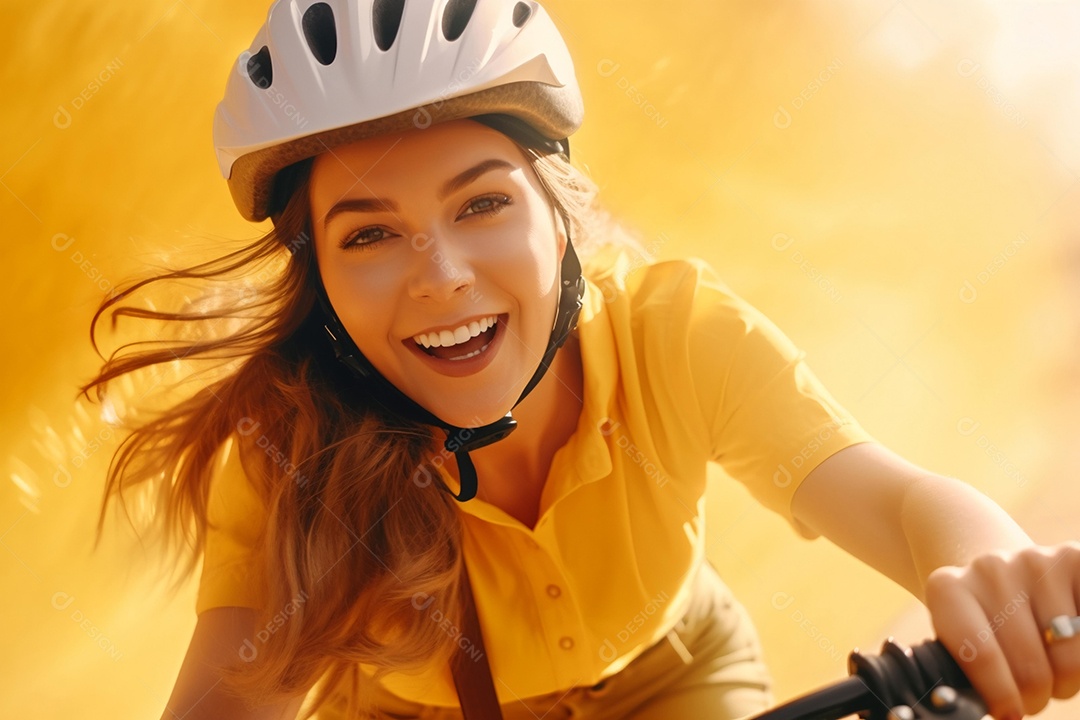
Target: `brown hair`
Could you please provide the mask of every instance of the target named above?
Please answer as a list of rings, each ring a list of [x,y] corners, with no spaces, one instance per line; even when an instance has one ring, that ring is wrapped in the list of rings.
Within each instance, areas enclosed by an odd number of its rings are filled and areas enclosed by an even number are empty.
[[[338,683],[350,684],[350,713],[367,708],[372,694],[358,663],[376,667],[376,679],[390,672],[415,670],[450,660],[457,640],[429,617],[460,618],[461,527],[454,499],[435,484],[413,482],[413,474],[438,446],[434,429],[382,414],[370,406],[347,370],[335,359],[314,311],[315,254],[310,230],[309,159],[290,167],[282,192],[288,199],[272,230],[243,248],[203,263],[150,276],[103,300],[91,322],[91,337],[101,315],[111,308],[112,324],[122,315],[166,321],[167,327],[181,329],[209,321],[221,336],[174,342],[166,348],[119,354],[139,343],[124,344],[80,391],[104,400],[111,380],[180,358],[218,361],[217,377],[130,430],[110,463],[97,531],[98,542],[111,497],[134,489],[148,492],[156,509],[151,529],[165,540],[166,550],[188,555],[175,587],[190,577],[205,546],[208,498],[214,459],[230,436],[237,444],[248,479],[268,510],[262,545],[254,549],[267,594],[256,627],[274,627],[249,661],[222,669],[226,687],[253,702],[279,701],[308,692],[322,677],[326,680],[305,718],[325,703]],[[571,237],[588,275],[589,260],[601,246],[641,246],[599,206],[596,185],[561,156],[544,155],[522,148],[553,204],[570,223]],[[169,280],[228,285],[278,260],[280,265],[252,298],[219,299],[216,309],[171,313],[117,304],[148,284]],[[259,423],[259,448],[254,433],[237,432],[239,423]],[[424,598],[424,612],[418,612],[417,598]]]

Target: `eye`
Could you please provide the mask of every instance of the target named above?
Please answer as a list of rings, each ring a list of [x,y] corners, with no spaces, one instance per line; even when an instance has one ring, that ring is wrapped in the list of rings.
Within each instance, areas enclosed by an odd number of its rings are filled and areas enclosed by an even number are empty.
[[[459,218],[466,217],[471,215],[488,216],[496,215],[512,202],[511,198],[504,194],[496,193],[478,197],[471,200],[467,203]]]
[[[367,250],[393,236],[384,228],[376,226],[372,226],[347,234],[343,240],[338,244],[340,248],[346,250]]]
[[[384,227],[376,226],[370,226],[347,234],[339,244],[340,248],[344,250],[370,250],[383,241],[396,236]],[[473,216],[495,216],[512,203],[512,199],[507,195],[499,193],[494,193],[488,195],[480,196],[469,201],[464,207],[457,219],[461,219]]]

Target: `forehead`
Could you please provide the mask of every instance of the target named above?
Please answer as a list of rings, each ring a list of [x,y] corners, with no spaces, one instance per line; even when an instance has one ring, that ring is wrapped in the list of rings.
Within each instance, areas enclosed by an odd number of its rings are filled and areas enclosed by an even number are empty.
[[[492,158],[505,160],[518,167],[526,167],[528,163],[518,146],[500,132],[475,121],[463,119],[433,125],[425,129],[418,129],[366,138],[333,148],[315,157],[311,170],[311,189],[313,205],[318,204],[319,196],[337,191],[339,195],[351,188],[374,184],[406,182],[413,187],[441,181],[447,175],[477,162]]]

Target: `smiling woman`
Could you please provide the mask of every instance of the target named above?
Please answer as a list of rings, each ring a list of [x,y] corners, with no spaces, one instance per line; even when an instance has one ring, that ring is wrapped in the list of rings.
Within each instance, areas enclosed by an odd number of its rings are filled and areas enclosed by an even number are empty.
[[[339,132],[311,100],[303,106],[320,143],[304,138],[266,147],[266,137],[237,137],[235,96],[261,93],[274,67],[272,86],[296,99],[306,88],[259,39],[239,74],[232,76],[215,137],[237,207],[249,219],[273,218],[274,230],[249,247],[202,265],[149,278],[103,303],[95,320],[148,282],[185,278],[227,283],[274,255],[287,255],[284,272],[247,305],[221,308],[219,316],[257,317],[232,336],[114,357],[85,389],[101,389],[120,375],[179,356],[242,359],[239,370],[131,434],[108,481],[111,494],[152,482],[164,468],[177,482],[162,487],[163,531],[176,538],[195,520],[195,550],[205,554],[198,606],[201,622],[188,657],[194,667],[222,664],[214,690],[182,672],[169,707],[235,713],[223,689],[289,707],[324,677],[314,710],[360,666],[374,673],[347,701],[370,706],[381,676],[395,677],[398,692],[449,706],[456,691],[444,678],[419,696],[402,685],[408,672],[443,667],[457,646],[431,617],[460,618],[466,541],[458,500],[471,498],[533,527],[551,457],[575,430],[582,405],[581,357],[571,333],[584,293],[576,251],[587,261],[603,244],[630,248],[634,243],[598,205],[595,186],[568,162],[565,137],[580,120],[580,99],[560,41],[538,5],[531,20],[517,8],[490,1],[475,8],[474,34],[485,25],[501,28],[509,51],[488,73],[506,73],[535,57],[547,58],[537,78],[563,77],[562,90],[534,83],[534,97],[523,104],[520,94],[440,100],[424,112],[439,121],[420,129],[409,114],[391,131],[380,120],[370,133],[357,116]],[[241,666],[204,653],[201,633],[238,631],[218,610],[251,607],[251,628],[265,627],[288,606],[290,631],[248,635]],[[490,603],[495,579],[484,572],[476,579],[480,604]],[[267,107],[269,132],[291,133]],[[327,20],[325,4],[315,3],[303,17]],[[153,312],[158,319],[191,322],[192,314]],[[438,469],[436,483],[420,481],[423,467]],[[312,43],[309,23],[270,32],[300,31]],[[355,529],[360,527],[368,552],[358,553]],[[420,592],[429,599],[422,615],[413,606]],[[470,451],[485,482],[478,492]],[[468,18],[466,4],[446,9]],[[275,4],[268,28],[282,17]]]
[[[97,390],[137,369],[186,358],[226,360],[229,370],[130,433],[110,468],[107,499],[145,484],[157,491],[161,531],[174,540],[196,533],[187,572],[204,557],[196,609],[200,620],[164,717],[293,718],[308,697],[305,718],[531,718],[548,714],[602,719],[742,716],[768,706],[772,695],[753,624],[705,558],[704,501],[707,463],[715,462],[806,538],[823,535],[928,600],[959,637],[972,604],[990,611],[1006,577],[1045,577],[1077,548],[1027,552],[1001,570],[989,551],[1023,548],[1027,538],[992,503],[888,454],[828,392],[804,363],[805,353],[697,259],[643,262],[626,233],[601,209],[594,184],[570,163],[569,138],[583,122],[582,102],[570,56],[550,17],[536,2],[507,0],[276,0],[250,47],[240,54],[214,118],[218,161],[240,215],[253,222],[271,218],[274,228],[248,246],[201,265],[149,277],[108,298],[97,311],[186,323],[219,321],[234,332],[113,356],[83,391]],[[179,314],[118,305],[141,287],[164,279],[232,283],[274,258],[282,269],[255,298]],[[1061,569],[1040,597],[1040,612],[1076,613]],[[1002,656],[986,653],[981,689],[998,687]],[[1030,633],[1014,644],[1009,660],[1024,658]]]

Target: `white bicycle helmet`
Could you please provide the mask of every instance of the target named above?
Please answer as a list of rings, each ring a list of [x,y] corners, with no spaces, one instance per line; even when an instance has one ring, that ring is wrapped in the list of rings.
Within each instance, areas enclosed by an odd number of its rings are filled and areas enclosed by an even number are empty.
[[[518,118],[544,137],[557,141],[568,137],[582,125],[583,105],[569,51],[546,11],[534,1],[518,0],[275,0],[249,49],[240,55],[215,112],[213,134],[220,169],[240,213],[248,220],[259,221],[271,216],[274,178],[281,169],[339,145],[365,137],[478,115],[501,114]]]

